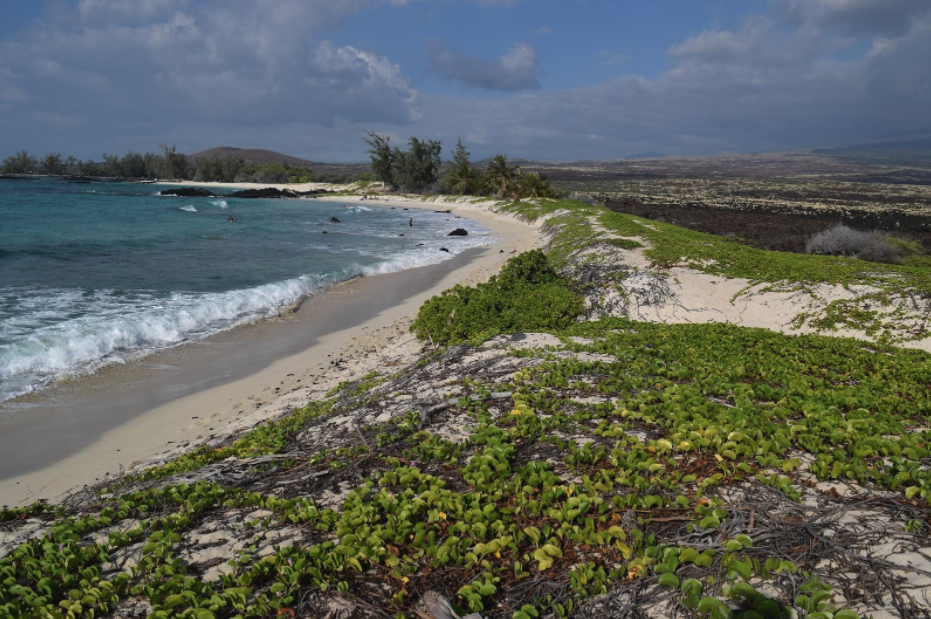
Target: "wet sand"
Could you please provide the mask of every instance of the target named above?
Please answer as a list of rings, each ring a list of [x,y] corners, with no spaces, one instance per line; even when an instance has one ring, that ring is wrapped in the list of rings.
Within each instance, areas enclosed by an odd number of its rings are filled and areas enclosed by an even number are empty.
[[[246,326],[124,365],[108,367],[94,375],[58,385],[41,394],[0,407],[0,505],[24,504],[40,499],[56,500],[71,490],[119,473],[135,463],[165,457],[190,445],[223,436],[303,403],[283,403],[283,397],[314,381],[337,359],[345,357],[346,342],[392,325],[397,338],[427,298],[452,285],[484,279],[496,271],[512,251],[523,251],[539,244],[540,236],[534,227],[488,213],[462,211],[461,215],[491,230],[499,241],[486,249],[470,250],[442,263],[391,274],[359,278],[336,285],[308,299],[292,314]],[[380,345],[372,341],[371,352]],[[413,343],[413,335],[402,334]]]

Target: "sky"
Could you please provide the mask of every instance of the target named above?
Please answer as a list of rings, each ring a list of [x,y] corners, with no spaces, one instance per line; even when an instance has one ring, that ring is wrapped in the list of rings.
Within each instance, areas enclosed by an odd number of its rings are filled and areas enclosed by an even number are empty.
[[[37,156],[50,152],[98,159],[102,153],[157,150],[162,143],[188,153],[220,145],[275,150],[317,161],[365,161],[363,136],[368,130],[388,136],[402,146],[411,136],[440,140],[450,150],[459,137],[477,159],[493,155],[557,161],[616,159],[644,154],[691,155],[756,152],[843,144],[931,130],[931,0],[29,0],[0,0],[0,158],[25,148]]]

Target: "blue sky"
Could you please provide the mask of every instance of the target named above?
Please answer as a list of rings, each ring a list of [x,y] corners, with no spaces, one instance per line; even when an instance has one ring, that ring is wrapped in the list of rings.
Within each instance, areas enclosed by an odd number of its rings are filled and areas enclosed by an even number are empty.
[[[559,160],[620,158],[644,152],[686,155],[750,152],[857,142],[877,136],[927,130],[931,102],[931,2],[923,0],[315,0],[0,0],[0,157],[26,147],[37,154],[55,151],[84,158],[173,144],[186,153],[218,145],[269,148],[316,160],[355,161],[364,159],[361,134],[372,129],[403,143],[411,135],[454,143],[459,136],[478,158],[504,152],[513,157]]]

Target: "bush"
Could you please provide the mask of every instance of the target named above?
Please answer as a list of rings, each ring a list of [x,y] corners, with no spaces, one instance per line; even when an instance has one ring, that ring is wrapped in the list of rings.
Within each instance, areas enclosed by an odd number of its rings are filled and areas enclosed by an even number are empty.
[[[821,254],[847,256],[884,263],[898,263],[902,258],[922,252],[920,246],[916,243],[874,231],[870,232],[864,232],[853,229],[841,224],[814,235],[806,244],[806,252],[810,254]]]
[[[554,271],[542,251],[534,250],[510,259],[499,274],[474,287],[456,286],[429,300],[422,306],[410,330],[421,339],[431,338],[437,344],[451,345],[465,341],[480,341],[502,333],[565,329],[583,312],[582,296],[568,288],[565,280]]]

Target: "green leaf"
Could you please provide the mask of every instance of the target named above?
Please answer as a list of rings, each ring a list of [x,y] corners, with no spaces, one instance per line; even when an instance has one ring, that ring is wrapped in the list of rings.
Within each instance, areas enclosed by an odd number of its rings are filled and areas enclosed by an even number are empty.
[[[674,574],[670,573],[666,573],[659,576],[659,584],[663,586],[674,588],[679,588],[679,580]]]
[[[701,520],[699,524],[702,528],[711,529],[718,528],[721,524],[717,517],[711,516],[707,516]]]
[[[485,597],[492,595],[496,592],[497,588],[493,584],[489,583],[482,584],[478,584],[476,588],[479,594]]]

